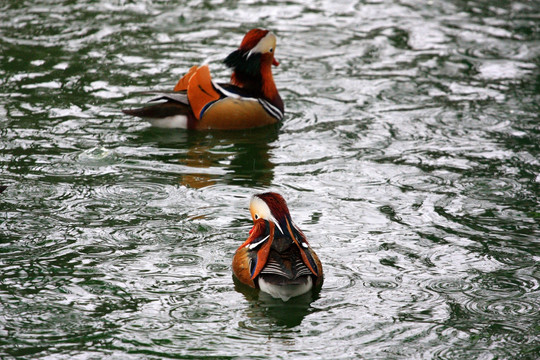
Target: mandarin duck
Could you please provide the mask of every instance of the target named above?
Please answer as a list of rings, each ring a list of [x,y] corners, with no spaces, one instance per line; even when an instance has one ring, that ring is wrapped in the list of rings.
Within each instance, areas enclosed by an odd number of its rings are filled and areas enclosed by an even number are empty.
[[[252,288],[259,289],[275,298],[280,298],[285,301],[313,290],[320,289],[323,279],[323,271],[321,262],[307,241],[302,231],[293,223],[286,203],[283,197],[276,193],[268,192],[252,196],[250,204],[250,211],[254,225],[247,240],[238,248],[234,256],[232,265],[234,276],[242,283]]]
[[[137,109],[123,110],[125,114],[132,115],[146,119],[156,127],[194,129],[198,130],[209,129],[230,130],[251,128],[274,124],[282,120],[284,115],[284,105],[273,79],[271,65],[278,66],[279,62],[274,57],[276,45],[276,36],[268,30],[252,29],[244,37],[239,48],[225,58],[224,63],[233,70],[230,83],[217,83],[212,80],[208,66],[193,66],[178,82],[172,92],[146,92],[159,97],[150,101],[166,100],[152,106]]]

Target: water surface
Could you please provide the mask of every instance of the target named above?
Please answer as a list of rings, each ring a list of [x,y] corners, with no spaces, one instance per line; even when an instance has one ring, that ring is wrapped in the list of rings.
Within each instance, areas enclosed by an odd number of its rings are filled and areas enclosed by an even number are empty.
[[[189,1],[182,4],[165,1],[12,1],[0,4],[0,183],[9,187],[0,197],[0,357],[7,359],[187,359],[535,359],[540,357],[540,203],[540,69],[540,6],[535,1]],[[286,118],[280,127],[238,132],[198,133],[155,129],[119,111],[148,100],[132,93],[143,90],[171,88],[191,65],[209,62],[214,77],[227,80],[230,72],[219,62],[238,45],[245,31],[255,27],[269,28],[277,34],[279,67],[273,73],[286,107]],[[250,226],[248,204],[251,194],[269,189],[282,193],[288,201],[293,217],[323,261],[326,275],[323,289],[315,299],[296,299],[287,303],[235,290],[229,266],[235,249],[246,239]]]

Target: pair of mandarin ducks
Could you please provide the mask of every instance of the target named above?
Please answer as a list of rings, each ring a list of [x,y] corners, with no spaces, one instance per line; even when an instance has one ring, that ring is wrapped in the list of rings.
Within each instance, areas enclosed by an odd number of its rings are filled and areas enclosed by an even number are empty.
[[[226,57],[224,63],[233,70],[230,83],[216,83],[211,78],[208,66],[194,66],[178,82],[172,92],[148,92],[164,102],[138,109],[124,110],[124,113],[148,119],[154,126],[168,128],[184,128],[198,130],[216,129],[221,130],[229,130],[253,128],[277,123],[281,121],[284,115],[284,105],[275,85],[270,67],[280,65],[275,58],[276,36],[267,30],[252,29],[244,37],[239,48]],[[322,286],[323,274],[321,262],[307,241],[305,235],[293,222],[284,198],[276,193],[268,192],[252,196],[250,210],[254,225],[250,231],[248,239],[238,248],[234,256],[232,266],[234,275],[241,283],[287,301],[291,298],[317,290]]]

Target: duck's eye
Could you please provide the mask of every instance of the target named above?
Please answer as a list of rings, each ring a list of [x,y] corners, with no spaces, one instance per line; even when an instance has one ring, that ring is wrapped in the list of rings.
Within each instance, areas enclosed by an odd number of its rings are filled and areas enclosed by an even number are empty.
[[[269,51],[270,52],[272,53],[273,52],[273,48],[270,48]]]
[[[256,221],[258,218],[259,220],[259,215],[257,214],[256,213],[254,217]]]

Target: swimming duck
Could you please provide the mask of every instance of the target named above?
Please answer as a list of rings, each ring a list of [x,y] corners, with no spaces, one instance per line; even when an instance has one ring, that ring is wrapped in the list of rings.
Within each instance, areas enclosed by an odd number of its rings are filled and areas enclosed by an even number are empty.
[[[211,129],[231,130],[251,128],[274,124],[282,120],[284,115],[284,105],[275,85],[272,74],[272,65],[278,66],[279,62],[275,59],[276,37],[271,31],[260,29],[252,29],[244,37],[239,48],[225,58],[224,63],[233,70],[230,83],[217,83],[212,80],[208,65],[194,66],[179,80],[172,92],[146,92],[158,97],[151,101],[165,100],[165,102],[138,109],[122,110],[126,114],[144,118],[155,126],[167,128],[183,128],[200,130]]]
[[[287,302],[290,298],[304,294],[312,290],[320,288],[323,280],[323,271],[321,262],[307,241],[305,235],[292,221],[286,202],[280,194],[271,192],[254,195],[250,202],[250,211],[254,225],[247,240],[237,249],[232,262],[234,276],[242,283],[251,287],[259,289],[275,298],[280,298]]]

